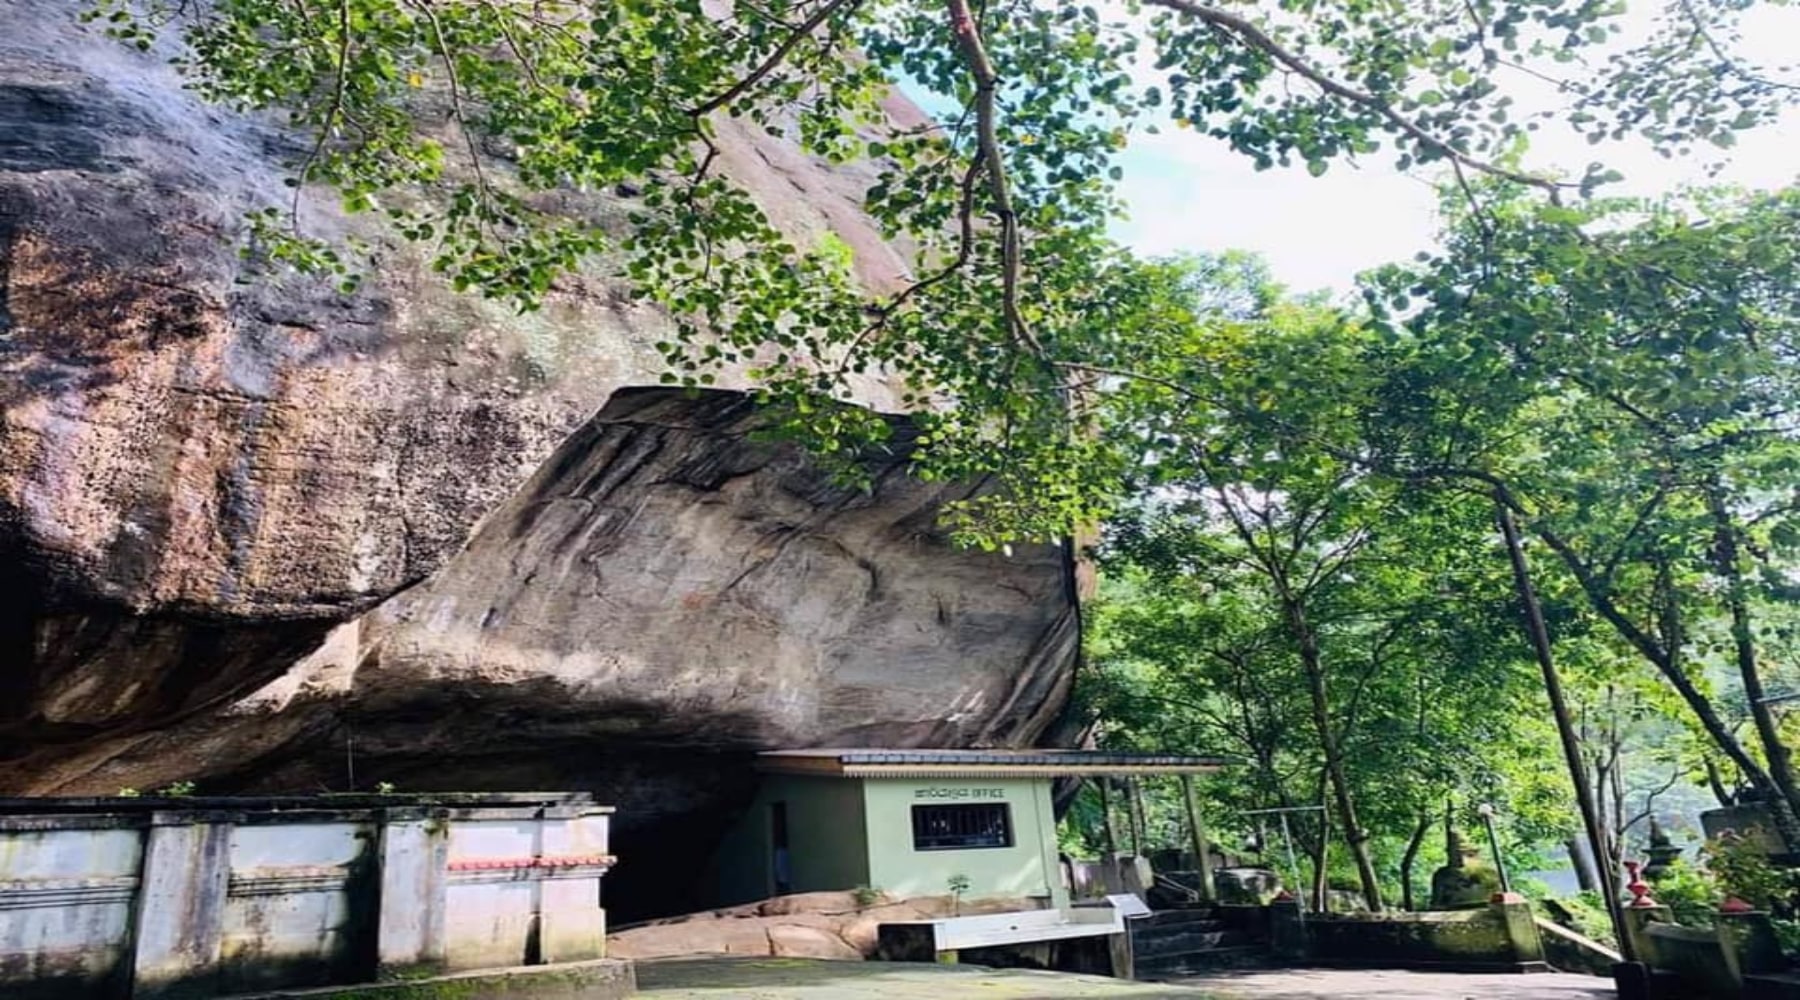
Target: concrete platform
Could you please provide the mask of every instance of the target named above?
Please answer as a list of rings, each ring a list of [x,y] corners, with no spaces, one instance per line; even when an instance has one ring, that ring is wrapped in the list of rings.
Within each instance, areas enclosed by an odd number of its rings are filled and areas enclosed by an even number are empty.
[[[1216,994],[1185,986],[1137,983],[1102,977],[1020,970],[920,963],[859,962],[767,957],[675,959],[638,962],[636,968],[641,1000],[1216,1000]]]
[[[1501,1000],[1611,1000],[1615,993],[1609,980],[1587,976],[1556,974],[1472,974],[1310,969],[1228,971],[1158,984],[1125,982],[1111,978],[965,966],[772,958],[708,958],[638,962],[637,974],[643,1000]]]
[[[475,971],[410,980],[238,995],[223,1000],[625,1000],[635,994],[634,964],[626,960],[602,959],[590,961]]]
[[[1227,971],[1173,981],[1220,1000],[1443,1000],[1609,1000],[1616,995],[1611,980],[1597,977],[1556,973],[1532,974],[1468,974],[1382,970],[1283,969]]]

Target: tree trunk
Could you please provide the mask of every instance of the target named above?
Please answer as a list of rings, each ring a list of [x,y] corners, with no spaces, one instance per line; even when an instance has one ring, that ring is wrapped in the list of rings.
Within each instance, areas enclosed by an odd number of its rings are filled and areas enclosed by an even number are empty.
[[[1315,913],[1329,913],[1328,880],[1329,847],[1331,838],[1331,812],[1322,786],[1320,799],[1322,808],[1316,813],[1319,818],[1319,834],[1313,858],[1312,884],[1310,888],[1311,904]]]
[[[1618,716],[1614,702],[1614,689],[1609,685],[1606,724],[1599,729],[1604,738],[1604,752],[1593,755],[1592,787],[1595,801],[1598,805],[1601,834],[1597,865],[1602,871],[1619,872],[1625,857],[1622,841],[1622,828],[1624,820],[1624,791],[1620,776],[1622,768]]]
[[[1201,898],[1208,903],[1216,901],[1212,875],[1209,846],[1199,815],[1192,774],[1181,774],[1180,781],[1188,828],[1196,868],[1199,874]]]
[[[1709,757],[1704,761],[1705,775],[1710,790],[1714,796],[1720,807],[1730,807],[1737,804],[1736,796],[1725,785],[1716,762]]]
[[[1623,637],[1648,660],[1674,688],[1712,740],[1750,785],[1770,801],[1783,797],[1769,772],[1751,757],[1708,698],[1688,676],[1681,658],[1683,637],[1673,631],[1660,642],[1635,624],[1618,608],[1604,585],[1566,542],[1557,533],[1539,528],[1535,533],[1553,549],[1578,582],[1592,607]],[[1778,807],[1773,814],[1784,841],[1793,849],[1800,845],[1800,825],[1791,811]],[[1671,605],[1664,614],[1672,618],[1679,614]]]
[[[1402,909],[1409,912],[1418,910],[1415,904],[1413,871],[1418,854],[1431,825],[1431,818],[1429,812],[1421,812],[1417,823],[1405,850],[1401,863],[1401,879]]]
[[[1136,777],[1125,778],[1125,792],[1133,853],[1134,857],[1144,857],[1146,845],[1146,829],[1141,794]]]
[[[1780,800],[1770,803],[1775,820],[1790,851],[1800,850],[1800,792],[1796,788],[1791,751],[1781,739],[1776,721],[1768,703],[1757,660],[1754,634],[1737,533],[1728,509],[1715,484],[1707,493],[1708,504],[1714,521],[1715,539],[1712,554],[1715,568],[1726,581],[1726,595],[1736,662],[1754,724],[1768,764],[1769,775],[1780,794]]]
[[[1628,854],[1626,839],[1627,807],[1627,797],[1623,776],[1623,764],[1615,760],[1610,775],[1614,810],[1611,822],[1612,839],[1610,843],[1613,853],[1609,860],[1608,869],[1612,871],[1621,871]]]
[[[1599,891],[1599,885],[1594,863],[1589,849],[1580,837],[1569,837],[1563,843],[1569,855],[1571,865],[1575,873],[1579,889],[1583,891]]]
[[[1289,625],[1298,643],[1302,664],[1307,674],[1313,717],[1325,759],[1328,788],[1336,804],[1345,842],[1352,854],[1365,900],[1373,913],[1383,909],[1379,880],[1368,851],[1367,834],[1359,824],[1336,736],[1330,722],[1328,697],[1317,637],[1297,602],[1284,595],[1283,603]]]
[[[1526,630],[1543,675],[1545,689],[1557,729],[1587,837],[1597,859],[1606,856],[1599,812],[1587,779],[1586,769],[1553,656],[1550,638],[1530,575],[1530,571],[1511,509],[1497,497],[1498,518],[1525,618]],[[1618,899],[1617,879],[1609,872],[1599,882],[1621,953],[1628,962],[1636,959],[1625,931]]]
[[[1109,862],[1118,854],[1109,790],[1109,786],[1112,780],[1110,777],[1100,776],[1095,783],[1099,793],[1102,815],[1102,826],[1105,850]]]

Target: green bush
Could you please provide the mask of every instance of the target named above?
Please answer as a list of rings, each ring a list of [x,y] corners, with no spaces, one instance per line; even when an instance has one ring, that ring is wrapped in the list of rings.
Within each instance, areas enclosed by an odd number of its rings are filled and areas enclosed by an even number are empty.
[[[1726,831],[1703,847],[1702,851],[1707,867],[1715,876],[1722,894],[1739,899],[1758,909],[1785,916],[1789,914],[1795,889],[1795,872],[1775,866],[1761,849],[1751,841],[1731,831]]]
[[[1712,926],[1717,907],[1724,897],[1716,875],[1677,858],[1654,883],[1651,895],[1655,901],[1669,907],[1676,922],[1682,925],[1701,928]]]
[[[1800,953],[1800,920],[1780,919],[1771,919],[1770,923],[1778,941],[1783,953],[1791,958]]]
[[[1545,900],[1541,905],[1553,918],[1568,926],[1577,933],[1600,943],[1616,947],[1617,942],[1602,898],[1597,891],[1586,890],[1573,895],[1554,900]],[[1567,921],[1560,919],[1556,908],[1560,908],[1567,916]]]

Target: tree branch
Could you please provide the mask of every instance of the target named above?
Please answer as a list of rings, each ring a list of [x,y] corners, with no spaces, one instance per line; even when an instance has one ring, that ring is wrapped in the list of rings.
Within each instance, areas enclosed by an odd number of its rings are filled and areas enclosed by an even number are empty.
[[[401,0],[407,5],[418,11],[431,26],[437,52],[445,67],[452,113],[464,142],[476,182],[476,190],[481,200],[482,210],[478,223],[485,231],[492,190],[481,162],[481,155],[474,133],[467,120],[461,84],[456,66],[456,59],[441,22],[427,0]]]
[[[824,4],[777,46],[775,50],[748,74],[726,90],[688,110],[688,114],[696,118],[702,117],[731,103],[754,87],[782,64],[800,41],[809,36],[826,20],[839,10],[858,6],[863,0],[832,0]]]
[[[1619,831],[1622,838],[1625,833],[1638,823],[1650,817],[1653,811],[1655,799],[1673,787],[1682,776],[1683,772],[1678,768],[1671,775],[1668,780],[1655,789],[1645,791],[1644,809],[1622,824]]]
[[[1146,4],[1189,15],[1229,34],[1248,46],[1264,53],[1289,70],[1306,79],[1326,93],[1375,113],[1396,130],[1452,162],[1487,175],[1544,190],[1555,196],[1563,189],[1579,188],[1578,184],[1558,181],[1506,168],[1475,157],[1459,149],[1405,117],[1386,99],[1334,79],[1299,55],[1285,47],[1257,25],[1238,15],[1191,0],[1143,0]]]
[[[343,115],[346,102],[347,80],[352,34],[349,22],[348,0],[339,0],[337,7],[339,39],[336,54],[332,98],[320,127],[318,136],[298,170],[290,205],[290,227],[295,233],[299,232],[299,215],[301,194],[311,172],[321,156],[339,118]]]
[[[1739,58],[1726,51],[1710,32],[1704,18],[1690,0],[1680,0],[1680,5],[1685,15],[1693,26],[1693,37],[1703,42],[1719,61],[1720,66],[1724,71],[1734,74],[1751,83],[1778,90],[1800,91],[1800,85],[1772,79],[1746,69]]]
[[[1024,341],[1040,359],[1046,356],[1021,315],[1019,299],[1022,269],[1019,224],[1000,142],[996,99],[999,79],[987,52],[978,24],[966,0],[947,0],[952,32],[964,62],[975,82],[975,108],[977,124],[977,160],[984,163],[995,215],[1000,225],[1002,277],[1002,309],[1009,336]]]

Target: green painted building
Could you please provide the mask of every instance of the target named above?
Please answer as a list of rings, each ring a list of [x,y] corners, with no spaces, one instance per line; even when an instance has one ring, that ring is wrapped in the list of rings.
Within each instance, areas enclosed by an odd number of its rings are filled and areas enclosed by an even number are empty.
[[[966,897],[1033,897],[1048,909],[1068,906],[1068,895],[1058,855],[1051,786],[1057,778],[1206,773],[1223,766],[1221,759],[1068,750],[972,751],[819,749],[768,752],[760,756],[761,782],[753,803],[727,836],[717,859],[719,904],[730,905],[789,893],[869,887],[899,897],[947,893],[953,877],[967,879]]]

